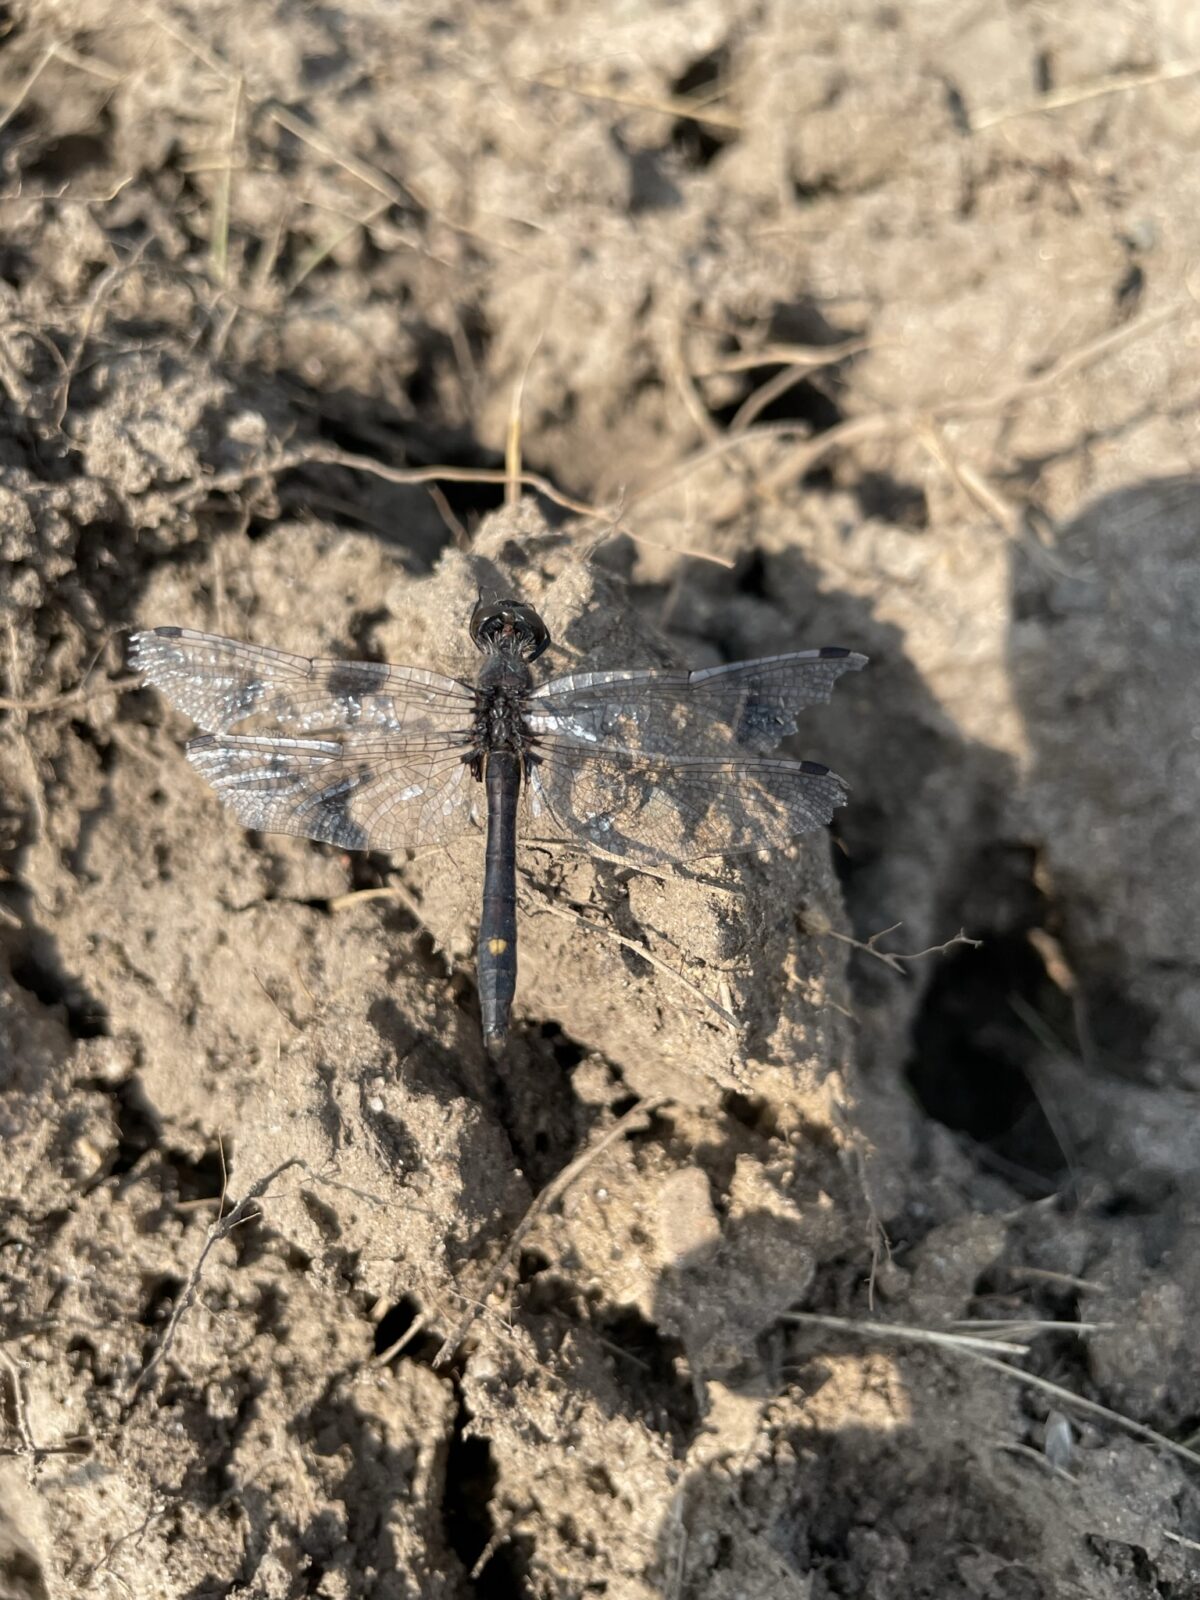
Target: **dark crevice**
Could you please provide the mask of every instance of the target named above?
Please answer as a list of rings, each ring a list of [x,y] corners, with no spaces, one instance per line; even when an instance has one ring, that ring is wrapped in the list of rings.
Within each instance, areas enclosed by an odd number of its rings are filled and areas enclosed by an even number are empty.
[[[563,1072],[569,1072],[583,1060],[587,1053],[585,1048],[567,1034],[559,1022],[552,1020],[546,1020],[540,1025],[539,1032],[542,1038],[548,1041],[556,1063]]]
[[[773,1106],[763,1097],[746,1095],[738,1091],[727,1091],[721,1098],[721,1109],[732,1120],[756,1136],[767,1140],[777,1137],[779,1130],[777,1114]]]
[[[48,937],[35,932],[30,935],[27,951],[12,967],[11,976],[17,985],[34,996],[49,1010],[61,1010],[65,1025],[74,1038],[82,1040],[109,1036],[111,1031],[109,1015],[106,1006],[84,986],[82,980],[66,972],[59,962]]]
[[[540,1190],[578,1153],[581,1138],[586,1137],[594,1113],[581,1107],[572,1085],[571,1072],[586,1053],[555,1023],[548,1028],[515,1028],[507,1049],[497,1061],[489,1083],[490,1104],[510,1143],[513,1153],[536,1193]]]
[[[522,1284],[519,1300],[522,1316],[547,1353],[562,1347],[564,1326],[577,1329],[581,1350],[596,1349],[612,1369],[613,1385],[605,1390],[605,1404],[630,1418],[636,1418],[668,1440],[678,1456],[685,1454],[699,1427],[699,1410],[683,1343],[667,1335],[634,1306],[601,1305],[576,1284],[550,1268],[535,1251],[522,1258]]]
[[[734,142],[737,136],[733,130],[702,121],[687,115],[676,118],[670,133],[670,145],[684,167],[694,170],[706,169],[721,151]],[[722,46],[694,61],[671,85],[673,95],[680,99],[710,99],[730,77],[731,54],[727,46]]]
[[[42,145],[34,158],[24,165],[23,178],[33,187],[60,187],[88,172],[105,168],[109,163],[111,151],[108,137],[103,133],[81,131],[65,134]],[[100,128],[111,127],[111,117],[103,110],[93,119]]]
[[[491,1508],[498,1478],[489,1438],[470,1432],[470,1417],[461,1395],[447,1455],[441,1513],[445,1539],[471,1580],[471,1591],[481,1600],[524,1600],[529,1593],[527,1582],[533,1543],[527,1536],[509,1537],[488,1551],[497,1529]]]
[[[496,1481],[496,1472],[492,1459],[490,1440],[485,1437],[468,1433],[469,1417],[464,1403],[460,1400],[447,1457],[442,1509],[442,1521],[448,1543],[467,1571],[471,1570],[486,1548],[495,1530],[490,1508]]]
[[[410,1332],[422,1313],[420,1303],[414,1296],[406,1294],[386,1312],[376,1325],[374,1332],[374,1352],[377,1357],[384,1355]],[[441,1335],[423,1326],[408,1339],[397,1358],[432,1368],[443,1341]]]
[[[757,415],[756,422],[787,421],[807,424],[813,436],[828,431],[845,419],[840,407],[828,390],[828,377],[800,380],[768,403]],[[753,392],[785,369],[779,362],[752,368],[747,375],[746,395]],[[743,403],[744,395],[737,400],[715,408],[712,415],[723,428],[728,428]]]
[[[142,1306],[138,1319],[143,1326],[157,1329],[162,1327],[169,1319],[179,1295],[184,1287],[184,1279],[175,1275],[163,1274],[151,1279],[144,1284]]]
[[[1038,1196],[1054,1190],[1065,1175],[1068,1161],[1038,1096],[1032,1071],[1044,1048],[1026,1019],[1030,1016],[1049,1018],[1048,1027],[1068,1040],[1074,1038],[1069,1006],[1048,975],[1040,954],[1024,933],[981,931],[982,949],[963,947],[946,956],[932,981],[915,1025],[912,1054],[907,1067],[908,1083],[929,1116],[974,1141],[980,1160],[1009,1179],[1019,1190]]]
[[[161,1159],[164,1173],[169,1173],[173,1190],[173,1198],[176,1204],[193,1204],[200,1201],[218,1199],[224,1190],[226,1179],[226,1163],[231,1155],[228,1143],[225,1148],[225,1160],[218,1149],[207,1150],[197,1159],[193,1159],[183,1152],[169,1147],[163,1150]]]
[[[110,1176],[122,1176],[128,1173],[146,1153],[158,1146],[161,1136],[160,1124],[152,1106],[144,1094],[139,1079],[131,1078],[114,1085],[99,1084],[113,1095],[116,1105],[116,1118],[118,1141],[116,1157],[109,1170]]]
[[[629,1387],[637,1391],[643,1420],[657,1432],[671,1439],[677,1453],[683,1455],[695,1436],[699,1423],[699,1409],[681,1341],[666,1336],[634,1306],[592,1311],[591,1326],[606,1343],[624,1354],[637,1370],[637,1382]]]
[[[908,483],[885,472],[866,471],[850,486],[864,516],[887,521],[895,526],[923,531],[929,524],[929,507],[925,491],[917,484]]]

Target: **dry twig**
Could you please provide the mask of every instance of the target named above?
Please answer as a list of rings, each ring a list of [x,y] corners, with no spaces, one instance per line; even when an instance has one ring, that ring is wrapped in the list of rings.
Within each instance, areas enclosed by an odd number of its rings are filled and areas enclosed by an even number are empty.
[[[127,1400],[131,1404],[149,1381],[172,1347],[182,1320],[195,1302],[204,1268],[211,1251],[237,1227],[260,1216],[262,1212],[251,1209],[266,1195],[275,1181],[291,1168],[300,1168],[314,1181],[327,1183],[332,1187],[348,1189],[357,1196],[374,1204],[382,1204],[378,1197],[325,1178],[314,1172],[303,1158],[292,1156],[252,1184],[243,1197],[228,1213],[219,1216],[208,1228],[204,1244],[172,1311],[160,1342],[127,1391]],[[224,1171],[224,1151],[221,1147],[221,1160]]]
[[[872,956],[898,973],[903,973],[905,963],[911,963],[931,955],[943,954],[958,944],[981,949],[983,941],[970,938],[963,929],[943,944],[911,953],[885,952],[877,949],[878,941],[900,928],[903,924],[899,922],[872,935],[865,942],[836,930],[821,913],[807,912],[799,919],[805,931],[815,936],[832,938]]]

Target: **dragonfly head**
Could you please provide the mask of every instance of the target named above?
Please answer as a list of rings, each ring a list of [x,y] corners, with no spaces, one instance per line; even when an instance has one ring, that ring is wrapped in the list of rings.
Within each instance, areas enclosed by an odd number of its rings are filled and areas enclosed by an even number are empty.
[[[502,650],[516,651],[527,663],[534,660],[550,645],[550,635],[544,623],[532,606],[512,599],[486,600],[481,596],[474,609],[470,623],[470,635],[477,648],[486,653]]]

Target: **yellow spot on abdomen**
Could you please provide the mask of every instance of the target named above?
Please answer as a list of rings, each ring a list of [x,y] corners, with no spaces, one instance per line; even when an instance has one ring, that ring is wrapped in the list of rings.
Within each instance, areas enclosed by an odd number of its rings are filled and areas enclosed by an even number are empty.
[[[489,940],[488,945],[489,952],[493,955],[498,956],[504,953],[508,947],[508,941],[503,938],[496,937]]]

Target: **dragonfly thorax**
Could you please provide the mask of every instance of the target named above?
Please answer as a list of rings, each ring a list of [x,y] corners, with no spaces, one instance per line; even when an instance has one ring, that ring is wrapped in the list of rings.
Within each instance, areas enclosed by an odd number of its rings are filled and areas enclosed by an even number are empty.
[[[526,699],[533,679],[525,662],[514,652],[504,650],[487,656],[481,667],[476,688],[477,707],[473,733],[476,760],[485,755],[503,751],[522,756],[529,740],[525,720]]]

